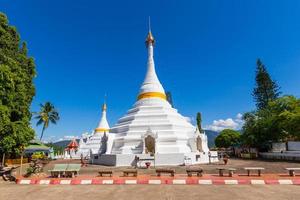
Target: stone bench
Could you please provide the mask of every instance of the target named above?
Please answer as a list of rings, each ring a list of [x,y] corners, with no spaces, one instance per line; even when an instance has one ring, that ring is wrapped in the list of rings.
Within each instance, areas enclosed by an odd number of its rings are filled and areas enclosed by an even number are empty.
[[[300,168],[284,168],[289,171],[289,175],[291,176],[295,176],[295,171],[300,171]]]
[[[228,171],[228,176],[231,177],[232,177],[234,173],[236,170],[235,168],[217,168],[217,169],[219,172],[219,176],[224,176],[224,171],[228,170],[226,171]]]
[[[246,167],[243,169],[247,171],[247,175],[250,176],[250,172],[253,171],[257,171],[259,177],[260,175],[261,177],[261,171],[264,170],[265,170],[265,168],[259,167]]]
[[[190,169],[186,169],[187,175],[190,177],[192,177],[193,174],[195,174],[199,177],[203,175],[203,169],[199,168],[194,168],[196,169],[191,168]]]
[[[170,174],[173,178],[175,174],[175,170],[173,169],[156,169],[157,176],[161,176],[161,174]]]
[[[137,173],[138,173],[136,169],[127,169],[129,170],[124,170],[123,172],[123,176],[127,177],[128,176],[131,174],[132,175],[135,177],[137,177]]]
[[[100,174],[98,175],[102,177],[104,175],[109,175],[111,177],[113,173],[111,170],[101,170],[97,172]]]

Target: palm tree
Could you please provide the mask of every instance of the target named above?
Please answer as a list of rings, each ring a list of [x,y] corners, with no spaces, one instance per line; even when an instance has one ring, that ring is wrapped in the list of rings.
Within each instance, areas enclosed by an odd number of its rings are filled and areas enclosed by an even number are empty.
[[[54,105],[49,102],[47,102],[43,105],[44,104],[40,104],[41,110],[40,108],[40,112],[36,112],[35,115],[36,115],[35,118],[36,119],[38,120],[36,125],[38,126],[42,124],[43,124],[42,132],[40,137],[40,141],[42,139],[45,129],[48,128],[50,122],[51,123],[56,124],[59,119],[59,114],[56,110],[54,106]]]

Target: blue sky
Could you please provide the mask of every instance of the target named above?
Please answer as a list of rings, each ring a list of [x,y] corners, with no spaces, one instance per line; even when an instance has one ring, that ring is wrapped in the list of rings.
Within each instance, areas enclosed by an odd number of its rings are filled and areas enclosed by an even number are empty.
[[[35,80],[36,94],[32,106],[32,111],[37,111],[39,103],[50,101],[56,106],[62,118],[57,125],[50,126],[45,133],[45,138],[52,136],[59,138],[65,135],[77,135],[95,128],[100,117],[100,110],[104,94],[107,94],[108,117],[111,127],[133,105],[146,71],[146,58],[147,54],[144,42],[147,32],[148,16],[151,16],[152,31],[156,39],[155,58],[157,73],[165,89],[172,92],[174,104],[180,113],[193,119],[197,111],[203,112],[203,126],[209,126],[216,120],[222,119],[225,121],[215,121],[215,125],[226,123],[231,117],[234,122],[237,114],[254,109],[251,93],[254,86],[254,77],[256,58],[261,58],[272,76],[279,84],[283,93],[300,96],[300,38],[300,1],[283,1],[268,0],[260,1],[230,1],[160,1],[76,1],[36,0],[18,1],[0,0],[0,11],[6,13],[11,24],[17,27],[23,40],[27,41],[30,55],[35,58],[38,75]],[[40,135],[40,129],[33,126]]]

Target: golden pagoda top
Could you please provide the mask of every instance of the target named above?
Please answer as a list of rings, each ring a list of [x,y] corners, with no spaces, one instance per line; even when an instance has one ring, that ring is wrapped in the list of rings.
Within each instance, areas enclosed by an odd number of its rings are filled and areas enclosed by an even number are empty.
[[[150,27],[148,27],[149,31],[145,42],[146,42],[146,46],[148,47],[150,43],[151,44],[154,45],[155,41],[151,31],[151,26],[150,15],[149,18],[148,26]]]
[[[102,106],[102,111],[106,111],[107,110],[107,106],[105,102]]]
[[[149,44],[150,44],[154,45],[155,41],[151,31],[150,29],[147,36],[145,43],[146,41],[147,48]]]

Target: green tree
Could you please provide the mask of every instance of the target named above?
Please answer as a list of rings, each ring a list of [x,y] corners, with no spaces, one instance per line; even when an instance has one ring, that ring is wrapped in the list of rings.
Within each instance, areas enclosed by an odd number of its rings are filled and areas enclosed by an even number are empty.
[[[256,105],[259,110],[262,109],[266,108],[269,102],[278,98],[280,94],[278,85],[277,85],[275,81],[272,80],[265,66],[261,61],[259,58],[257,61],[256,76],[255,81],[256,79],[256,86],[253,91],[253,96],[256,103]]]
[[[282,97],[277,99],[269,103],[268,108],[269,112],[268,115],[264,116],[266,119],[270,118],[271,123],[269,124],[277,129],[273,130],[277,133],[275,136],[274,140],[280,141],[289,139],[292,140],[299,140],[300,138],[300,99],[297,98],[293,96],[284,96]]]
[[[53,148],[54,154],[63,154],[64,152],[64,150],[65,148],[61,146],[55,145],[55,144],[51,142],[51,143],[44,144],[47,146]]]
[[[224,129],[224,130],[220,132],[220,133],[215,139],[215,143],[216,147],[222,148],[220,147],[222,147],[226,148],[231,147],[239,143],[240,141],[241,134],[237,131],[229,129]]]
[[[42,140],[44,133],[45,129],[48,128],[49,124],[51,123],[56,124],[59,119],[59,115],[54,106],[54,105],[49,102],[47,102],[43,105],[44,104],[40,104],[40,112],[34,114],[36,115],[35,118],[35,119],[39,120],[37,122],[37,126],[43,124],[42,132],[40,138],[40,140]]]
[[[196,119],[197,126],[199,131],[201,132],[202,130],[202,124],[201,126],[202,122],[202,116],[200,112],[197,112]]]
[[[9,154],[13,157],[20,154],[21,147],[26,146],[30,140],[34,138],[34,132],[30,126],[30,122],[31,116],[30,107],[35,91],[33,80],[36,74],[34,61],[32,57],[28,56],[26,43],[21,41],[20,36],[15,27],[10,25],[6,16],[2,13],[0,13],[0,145],[4,154]]]
[[[268,150],[271,142],[277,142],[291,140],[300,140],[300,100],[293,96],[284,96],[272,101],[270,101],[265,109],[254,112],[244,114],[243,118],[245,122],[243,126],[243,132],[242,139],[243,143],[249,146],[258,148],[261,150]]]
[[[171,92],[169,91],[167,91],[166,94],[167,101],[169,102],[172,107],[175,107],[173,105],[173,101]]]

